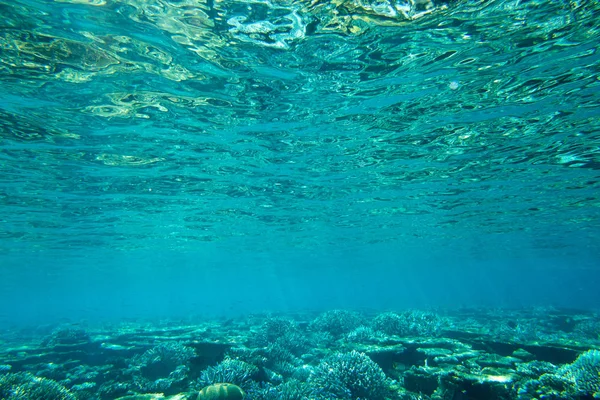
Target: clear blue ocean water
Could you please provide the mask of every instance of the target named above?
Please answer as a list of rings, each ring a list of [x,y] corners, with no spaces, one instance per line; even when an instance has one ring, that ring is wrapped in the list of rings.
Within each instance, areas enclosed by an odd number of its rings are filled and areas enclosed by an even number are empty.
[[[0,400],[600,400],[600,0],[0,0]]]
[[[1,0],[0,5],[0,326],[9,327],[73,321],[240,316],[261,312],[321,311],[338,308],[381,311],[411,308],[510,307],[567,307],[597,310],[600,302],[600,3],[594,0],[460,0],[450,1],[272,0]]]

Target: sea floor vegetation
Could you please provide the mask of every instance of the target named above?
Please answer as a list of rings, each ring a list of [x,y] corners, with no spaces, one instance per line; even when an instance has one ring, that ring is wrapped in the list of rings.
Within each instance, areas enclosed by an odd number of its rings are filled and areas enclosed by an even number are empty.
[[[334,310],[318,313],[278,314],[257,314],[227,319],[171,321],[131,321],[98,325],[85,323],[38,327],[34,329],[13,328],[0,331],[0,399],[12,400],[99,399],[181,399],[314,400],[328,399],[397,400],[594,399],[600,398],[600,315],[582,311],[541,308],[516,310],[486,309],[386,311],[381,313]]]

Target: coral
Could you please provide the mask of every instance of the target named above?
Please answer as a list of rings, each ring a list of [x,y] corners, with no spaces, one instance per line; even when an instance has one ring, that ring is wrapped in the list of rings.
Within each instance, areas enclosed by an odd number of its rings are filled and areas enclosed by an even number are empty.
[[[207,386],[201,389],[198,395],[198,400],[240,400],[244,399],[245,393],[240,387],[233,384],[227,383],[218,383]]]
[[[81,391],[91,389],[95,387],[97,383],[93,382],[84,382],[84,383],[72,386],[71,389],[72,390],[77,391]]]
[[[531,379],[518,383],[515,387],[517,394],[517,398],[520,400],[551,399],[570,399],[573,397],[569,394],[573,392],[572,385],[566,380],[560,377],[550,373],[542,375],[539,379]]]
[[[380,367],[365,354],[355,351],[348,353],[338,353],[321,362],[310,377],[308,383],[322,390],[319,394],[318,398],[360,399],[358,398],[374,400],[383,399],[389,394],[389,386],[390,382]]]
[[[372,320],[372,325],[375,330],[380,331],[386,334],[390,335],[403,334],[405,330],[404,327],[405,324],[403,319],[397,314],[393,312],[386,312],[378,315]]]
[[[563,367],[559,372],[559,375],[573,384],[578,395],[591,395],[596,398],[600,398],[600,350],[590,350],[580,355],[572,364]]]
[[[68,326],[64,327],[61,327],[55,330],[48,336],[43,339],[41,343],[43,346],[70,345],[79,345],[89,343],[91,339],[89,333],[83,329],[77,327]]]
[[[536,365],[530,372],[530,368],[518,367],[519,372],[523,373],[527,376],[532,376],[536,372],[545,372],[537,379],[531,379],[520,382],[514,387],[517,391],[519,399],[536,399],[540,398],[549,399],[558,399],[581,398],[589,397],[594,398],[600,398],[600,351],[596,350],[589,350],[578,357],[573,363],[554,370],[547,363],[535,362],[527,364]]]
[[[314,370],[314,367],[313,367],[309,365],[302,365],[302,366],[295,368],[295,369],[292,373],[292,377],[295,381],[296,380],[304,382],[307,381]]]
[[[40,365],[35,375],[57,381],[61,381],[67,379],[68,375],[68,371],[66,369],[65,365],[61,363],[57,363],[51,362],[53,363],[45,363]]]
[[[74,393],[76,393],[76,397],[80,400],[99,400],[97,386],[98,386],[96,382],[82,382],[84,383],[77,384],[70,387],[70,390]]]
[[[250,349],[243,347],[234,347],[229,350],[226,355],[226,359],[234,359],[238,360],[260,367],[264,366],[269,361],[266,356],[264,348],[254,349]]]
[[[311,322],[310,326],[313,330],[325,332],[329,333],[335,336],[340,336],[348,333],[360,326],[362,319],[358,313],[344,310],[332,310],[324,313]]]
[[[369,321],[358,314],[337,311],[323,314],[309,323],[311,314],[292,319],[251,316],[248,320],[177,321],[156,325],[146,322],[95,328],[92,342],[81,345],[66,344],[69,337],[86,336],[73,332],[62,331],[47,341],[58,345],[40,346],[41,338],[48,336],[48,328],[0,333],[0,400],[16,400],[76,397],[80,400],[184,398],[196,400],[202,388],[225,383],[239,387],[247,400],[428,400],[470,399],[577,400],[600,398],[600,349],[584,352],[596,344],[592,336],[580,334],[575,321],[591,321],[593,316],[565,313],[547,316],[543,313],[532,315],[530,311],[482,311],[466,309],[454,315],[449,311],[441,317],[430,312],[384,313]],[[528,321],[538,321],[543,337],[547,339],[556,333],[556,327],[570,326],[573,333],[550,341],[515,343],[508,329]],[[434,338],[422,332],[440,332],[444,326],[452,326],[452,330],[443,331],[447,338]],[[498,337],[499,327],[506,330],[506,341]],[[219,391],[212,389],[202,400],[209,395],[222,396]]]
[[[76,396],[69,391],[65,387],[54,381],[49,379],[37,377],[27,372],[20,372],[18,373],[11,373],[0,376],[0,399],[7,400],[76,400]]]
[[[373,330],[371,327],[361,325],[348,334],[346,338],[349,342],[360,343],[368,343],[375,342],[383,338],[382,332]]]
[[[213,367],[209,367],[205,370],[201,372],[201,375],[197,382],[199,386],[205,386],[225,382],[234,384],[242,387],[243,388],[249,384],[253,376],[255,376],[258,372],[258,367],[240,360],[230,359],[227,358],[215,366]]]
[[[438,336],[445,324],[445,320],[435,313],[426,311],[408,311],[401,314],[397,314],[392,312],[388,312],[380,314],[372,320],[372,325],[375,330],[383,332],[389,335],[399,335]]]
[[[132,370],[134,376],[133,381],[142,391],[156,391],[154,390],[166,391],[177,385],[185,380],[189,371],[188,365],[190,360],[195,356],[194,350],[179,342],[162,343],[148,350],[141,355],[134,357]]]
[[[97,395],[99,395],[101,399],[114,399],[125,395],[131,390],[131,385],[127,383],[119,382],[104,382],[97,390]]]
[[[600,340],[600,319],[597,317],[581,321],[576,324],[573,331],[579,334],[586,338],[597,340]]]
[[[246,391],[246,396],[245,400],[279,400],[279,393],[277,389],[277,386],[269,382],[251,382]]]
[[[262,371],[262,379],[266,378],[266,380],[270,383],[276,384],[280,384],[284,381],[283,376],[282,374],[277,371],[269,369],[270,368],[263,368]],[[290,367],[290,371],[287,371],[287,375],[291,375],[293,373]],[[285,370],[285,365],[280,368]]]
[[[540,388],[541,384],[539,380],[535,379],[530,379],[523,382],[518,383],[515,387],[517,394],[517,398],[521,400],[527,400],[536,398],[540,392]]]
[[[260,331],[257,335],[257,341],[259,345],[266,345],[269,343],[273,343],[283,336],[291,332],[295,332],[297,329],[297,324],[293,320],[281,318],[271,317],[266,320],[261,327]]]
[[[514,320],[502,321],[498,326],[494,327],[494,335],[507,341],[524,343],[529,341],[542,340],[544,339],[545,335],[539,325],[535,320],[521,319]]]
[[[253,384],[248,393],[247,400],[307,400],[315,398],[313,395],[314,389],[306,383],[295,380],[293,379],[276,386],[269,383]]]
[[[137,363],[144,366],[154,366],[158,368],[162,367],[170,372],[178,366],[187,364],[191,358],[195,356],[194,350],[180,342],[168,342],[166,343],[162,343],[146,351],[140,357],[136,359]]]
[[[556,372],[557,368],[555,365],[548,362],[534,360],[530,362],[524,363],[516,363],[516,370],[521,376],[526,377],[537,378],[543,374]]]
[[[313,346],[307,337],[307,335],[303,333],[298,330],[293,330],[287,332],[276,340],[273,344],[279,345],[284,348],[288,350],[293,354],[297,356],[304,354],[307,351]]]
[[[300,360],[295,356],[285,347],[278,342],[268,346],[265,350],[266,356],[268,360],[267,365],[272,366],[279,363],[288,363],[294,365],[300,364]]]
[[[279,394],[278,399],[283,400],[306,400],[311,398],[313,392],[313,388],[311,386],[304,382],[297,381],[292,379],[276,387]]]
[[[296,322],[290,319],[278,318],[268,318],[264,323],[254,339],[256,346],[266,347],[276,345],[284,348],[296,355],[300,355],[311,347],[306,335],[301,332]]]

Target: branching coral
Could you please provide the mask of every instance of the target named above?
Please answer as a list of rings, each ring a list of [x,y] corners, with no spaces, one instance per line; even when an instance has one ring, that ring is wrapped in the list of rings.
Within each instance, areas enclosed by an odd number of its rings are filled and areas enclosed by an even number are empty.
[[[266,319],[261,328],[257,336],[258,345],[266,345],[270,343],[273,343],[282,337],[290,333],[294,333],[298,329],[295,321],[288,319],[273,317]]]
[[[355,329],[346,336],[346,340],[350,342],[359,343],[368,343],[375,342],[383,338],[383,335],[381,331],[377,331],[367,326],[360,326]]]
[[[177,384],[185,380],[189,371],[188,365],[190,360],[195,356],[194,350],[179,342],[170,342],[166,343],[162,343],[148,350],[141,355],[134,358],[132,364],[135,385],[144,391],[153,391],[155,390],[166,391]]]
[[[310,326],[313,330],[325,332],[329,333],[335,336],[339,336],[350,332],[361,325],[362,319],[358,313],[344,310],[332,310],[322,314],[313,321]]]
[[[422,311],[408,311],[401,314],[397,314],[392,312],[388,312],[380,314],[373,319],[372,325],[374,329],[385,333],[389,335],[417,335],[422,336],[426,335],[433,336],[437,336],[440,332],[445,323],[444,319],[432,312]]]
[[[240,360],[230,359],[226,359],[213,367],[209,367],[202,372],[200,377],[197,382],[198,386],[202,387],[218,383],[231,383],[244,388],[248,387],[252,379],[258,372],[258,367]]]
[[[321,362],[309,378],[309,383],[313,386],[322,390],[317,398],[358,399],[383,400],[389,393],[390,381],[380,367],[365,354],[355,351],[347,353],[338,353]]]

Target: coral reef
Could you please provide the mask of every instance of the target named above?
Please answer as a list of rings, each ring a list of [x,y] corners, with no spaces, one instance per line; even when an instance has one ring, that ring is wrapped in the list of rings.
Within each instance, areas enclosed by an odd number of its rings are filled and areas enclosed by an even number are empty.
[[[286,316],[259,315],[227,320],[140,322],[80,327],[63,325],[53,330],[45,328],[25,332],[0,331],[0,399],[152,400],[157,399],[186,400],[226,399],[227,392],[238,397],[244,391],[246,400],[321,400],[329,399],[432,400],[530,400],[553,399],[582,400],[600,398],[600,338],[592,331],[599,323],[595,314],[553,309],[495,310],[462,309],[451,311],[411,310],[373,314],[344,310]]]

